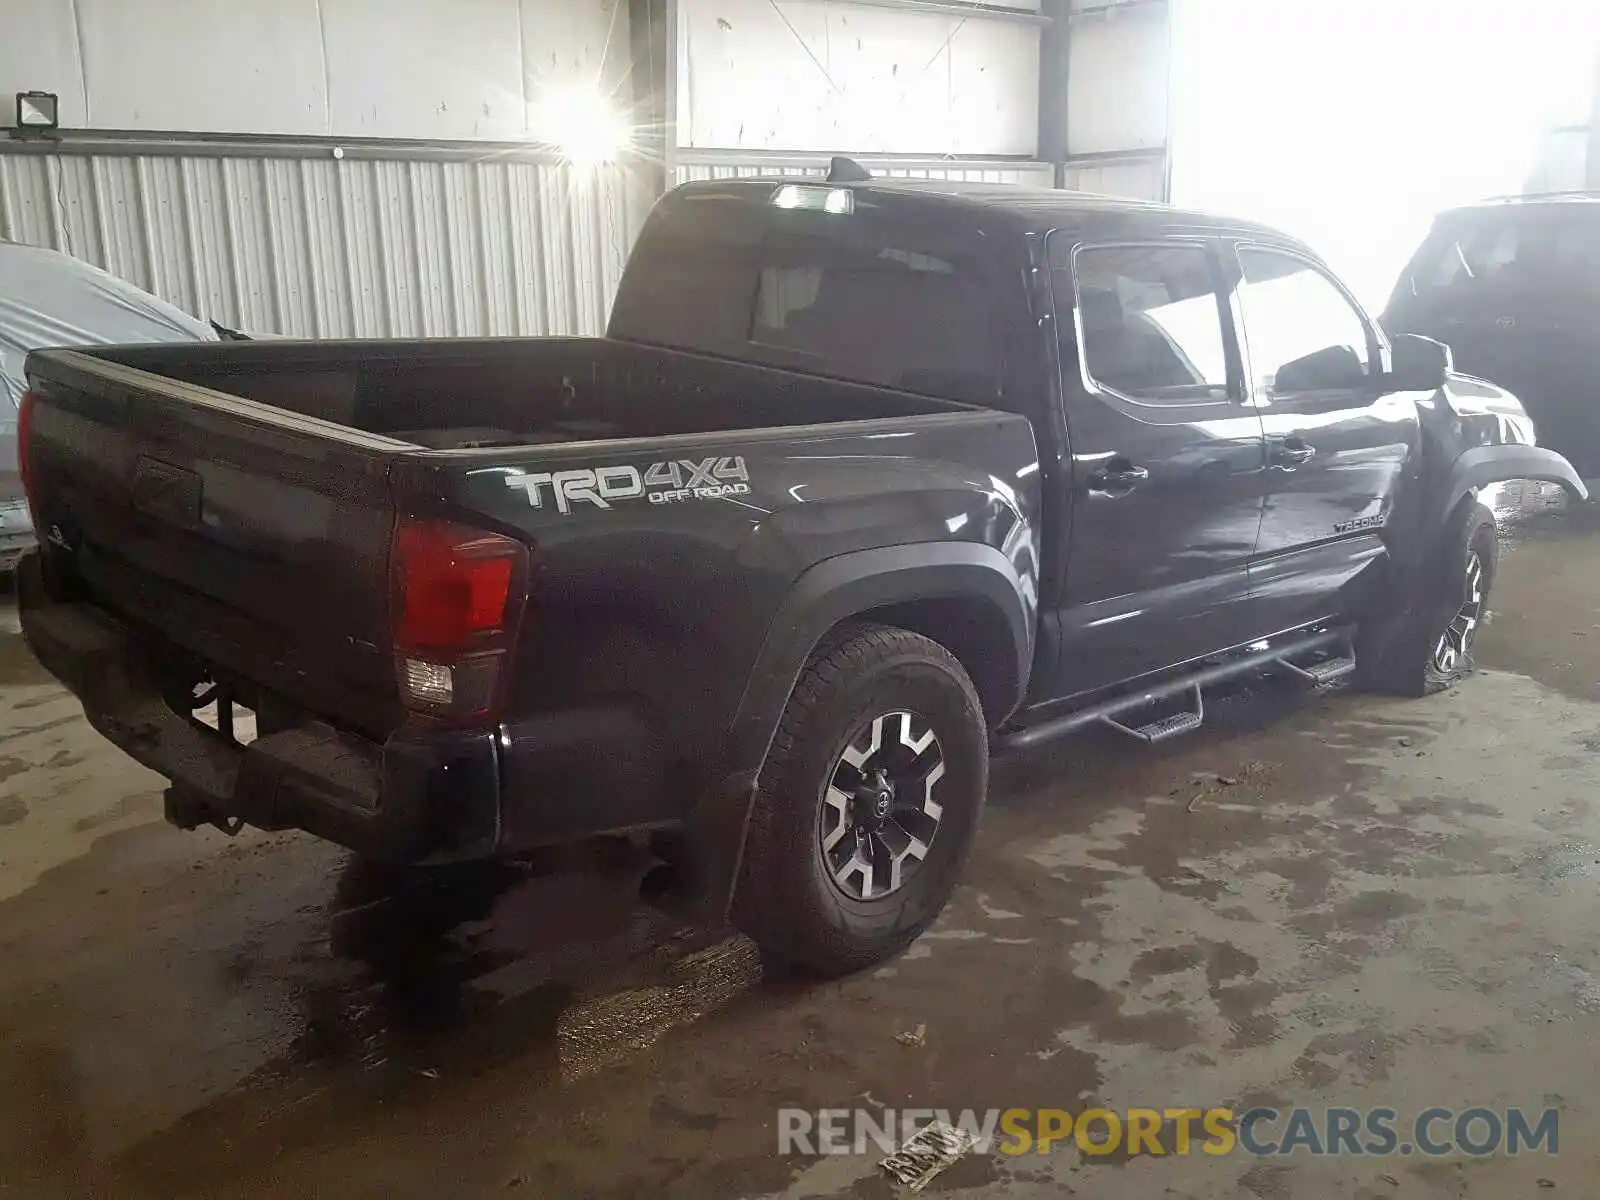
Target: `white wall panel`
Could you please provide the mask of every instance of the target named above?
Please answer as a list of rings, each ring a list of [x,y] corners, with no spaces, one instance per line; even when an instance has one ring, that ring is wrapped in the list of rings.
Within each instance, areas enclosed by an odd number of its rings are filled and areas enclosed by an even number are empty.
[[[642,211],[640,182],[620,167],[595,172],[532,161],[441,161],[20,154],[0,152],[0,237],[60,249],[99,265],[196,314],[255,332],[317,337],[470,336],[600,332]]]
[[[519,0],[320,0],[326,51],[331,129],[336,135],[435,139],[514,138],[526,133]]]
[[[182,130],[196,132],[261,131],[295,134],[317,134],[327,131],[327,96],[324,82],[317,0],[275,0],[269,4],[212,0],[66,0],[69,10],[74,3],[88,97],[86,125],[103,129]],[[62,0],[34,0],[48,7]]]
[[[83,129],[455,140],[504,140],[529,136],[528,105],[550,88],[581,84],[629,99],[627,0],[0,0],[0,127],[12,124],[10,94],[27,88],[58,92],[64,128]]]
[[[15,0],[0,7],[0,126],[10,126],[14,120],[13,94],[27,90],[52,91],[60,97],[60,119],[64,125],[86,125],[86,101],[75,19],[71,5],[60,0],[30,3]]]
[[[1074,155],[1161,148],[1168,139],[1169,27],[1165,5],[1153,5],[1078,19],[1073,22],[1068,75],[1068,153]]]
[[[797,151],[839,149],[872,153],[1032,155],[1037,149],[1039,27],[1018,21],[804,0],[680,0],[679,144],[686,147]]]
[[[554,0],[521,0],[523,64],[529,101],[536,101],[544,87],[596,82],[609,92],[627,95],[630,56],[627,0],[583,0],[577,3]]]

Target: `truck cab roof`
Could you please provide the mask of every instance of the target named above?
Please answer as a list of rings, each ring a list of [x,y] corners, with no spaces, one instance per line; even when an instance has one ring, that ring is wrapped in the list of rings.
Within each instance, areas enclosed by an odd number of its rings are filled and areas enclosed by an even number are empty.
[[[956,181],[877,178],[860,182],[833,182],[807,177],[778,176],[694,182],[680,186],[663,204],[718,198],[742,200],[753,205],[770,205],[779,189],[789,185],[806,189],[848,190],[859,200],[868,199],[888,216],[916,214],[924,219],[946,213],[952,225],[966,224],[976,228],[997,228],[1014,235],[1042,235],[1062,229],[1095,236],[1141,233],[1215,233],[1292,245],[1302,252],[1309,252],[1301,243],[1278,230],[1256,222],[1148,201],[1075,191]]]
[[[1077,246],[1228,236],[1289,251],[1296,260],[1317,257],[1298,242],[1259,224],[1145,202],[1076,192],[962,183],[865,178],[858,167],[851,178],[775,177],[704,181],[682,185],[657,203],[638,239],[617,293],[609,328],[611,338],[927,394],[986,407],[1032,406],[1031,392],[1004,379],[1026,353],[1015,342],[1033,327],[1041,298],[1020,282],[1047,264],[1060,269]]]

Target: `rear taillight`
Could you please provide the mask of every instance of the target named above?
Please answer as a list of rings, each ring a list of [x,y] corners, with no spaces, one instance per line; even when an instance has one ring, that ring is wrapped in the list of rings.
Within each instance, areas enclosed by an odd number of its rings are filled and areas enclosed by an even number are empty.
[[[392,629],[398,681],[402,702],[413,712],[452,722],[488,720],[498,715],[505,681],[502,668],[514,648],[528,574],[528,552],[525,544],[505,536],[439,520],[403,517],[397,525],[391,558],[393,589]]]
[[[31,391],[23,391],[19,401],[17,431],[17,450],[18,468],[32,518],[37,526],[37,511],[30,459],[31,429],[36,398]]]

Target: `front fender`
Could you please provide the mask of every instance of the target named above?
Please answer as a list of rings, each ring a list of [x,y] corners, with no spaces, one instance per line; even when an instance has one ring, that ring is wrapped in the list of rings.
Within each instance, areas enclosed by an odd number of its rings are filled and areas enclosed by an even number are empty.
[[[1461,452],[1435,486],[1422,508],[1423,516],[1417,527],[1417,537],[1407,563],[1410,575],[1425,570],[1433,550],[1453,514],[1466,497],[1492,483],[1523,479],[1556,483],[1579,502],[1588,501],[1589,491],[1571,462],[1554,450],[1529,444],[1510,443],[1474,446]],[[1413,590],[1406,579],[1405,595]]]
[[[1549,448],[1524,444],[1479,445],[1463,451],[1452,466],[1431,514],[1437,523],[1435,528],[1441,527],[1458,503],[1469,493],[1492,483],[1523,479],[1556,483],[1578,502],[1589,500],[1588,488],[1576,470],[1564,456]]]

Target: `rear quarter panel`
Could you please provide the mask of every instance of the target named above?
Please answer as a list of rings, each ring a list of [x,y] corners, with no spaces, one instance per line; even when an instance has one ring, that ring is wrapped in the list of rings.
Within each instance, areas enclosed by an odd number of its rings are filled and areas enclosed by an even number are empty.
[[[718,755],[774,618],[803,571],[834,556],[912,543],[965,542],[993,546],[1007,557],[1026,588],[1030,625],[1037,606],[1038,461],[1030,426],[1024,418],[987,411],[717,435],[580,444],[519,451],[452,451],[419,456],[396,468],[402,506],[472,520],[527,539],[536,545],[530,611],[522,633],[513,710],[523,715],[617,699],[641,713],[672,759],[694,774],[723,767]],[[556,480],[562,472],[596,472],[588,486],[558,496]]]

